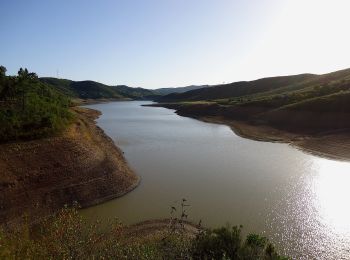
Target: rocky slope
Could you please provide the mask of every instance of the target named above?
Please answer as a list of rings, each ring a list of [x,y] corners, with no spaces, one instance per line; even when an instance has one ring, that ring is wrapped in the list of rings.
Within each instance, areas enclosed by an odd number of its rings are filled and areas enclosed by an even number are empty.
[[[121,151],[116,147],[111,139],[104,134],[103,130],[97,127],[94,120],[99,116],[99,112],[81,108],[73,108],[77,119],[66,131],[58,136],[25,142],[8,143],[0,145],[0,223],[15,224],[22,221],[24,216],[30,223],[35,222],[57,211],[65,205],[69,205],[76,201],[80,205],[84,207],[99,203],[125,194],[137,186],[139,179],[129,167]]]

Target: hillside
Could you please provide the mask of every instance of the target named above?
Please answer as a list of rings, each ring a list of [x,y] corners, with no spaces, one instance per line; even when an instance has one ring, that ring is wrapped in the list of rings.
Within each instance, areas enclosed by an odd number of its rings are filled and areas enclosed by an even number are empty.
[[[32,223],[48,216],[60,209],[65,205],[78,201],[81,206],[87,206],[111,199],[122,195],[134,188],[138,183],[139,179],[129,167],[122,153],[95,123],[95,119],[100,115],[97,111],[74,107],[70,107],[70,98],[62,93],[67,93],[71,96],[75,95],[75,90],[80,89],[72,82],[64,79],[57,89],[51,85],[39,80],[36,74],[25,69],[20,68],[17,76],[7,76],[5,67],[0,65],[0,209],[0,224],[15,224],[24,220],[24,214],[28,223]],[[99,91],[106,90],[94,82],[87,86],[96,87]]]
[[[303,74],[301,75],[280,77],[266,78],[253,81],[246,81],[236,82],[228,84],[217,85],[209,88],[205,88],[193,90],[183,93],[174,93],[163,97],[159,100],[168,102],[171,101],[191,101],[206,100],[219,99],[242,96],[271,90],[275,88],[284,87],[301,82],[302,81],[313,78],[315,75],[307,74]]]
[[[161,103],[154,105],[176,109],[177,114],[196,118],[211,122],[228,124],[237,133],[242,136],[257,140],[288,142],[308,151],[328,157],[346,160],[350,160],[350,123],[348,119],[350,115],[350,68],[322,75],[305,74],[292,76],[266,78],[248,82],[239,82],[186,92],[181,94],[171,94],[161,98]]]
[[[64,79],[60,79],[48,77],[44,77],[39,80],[53,86],[65,94],[73,98],[88,99],[142,99],[147,98],[155,94],[150,90],[145,89],[141,88],[133,88],[126,86],[122,85],[116,86],[111,86],[103,84],[98,82],[92,81],[75,81]]]
[[[139,88],[134,88],[123,85],[117,85],[115,86],[111,86],[116,89],[117,89],[117,91],[126,97],[128,97],[132,99],[150,99],[158,95],[151,90],[138,87]]]
[[[100,115],[97,111],[79,108],[73,108],[75,119],[67,128],[58,135],[29,141],[0,144],[0,203],[1,207],[0,216],[0,224],[16,225],[22,221],[25,214],[28,223],[36,222],[56,212],[66,205],[71,205],[75,201],[84,207],[100,203],[120,196],[135,188],[138,183],[139,179],[129,167],[120,149],[114,145],[113,141],[93,122]]]
[[[173,93],[182,93],[193,90],[205,88],[210,86],[208,85],[192,85],[190,86],[182,87],[166,88],[162,88],[154,89],[153,92],[159,95],[167,95]]]
[[[172,94],[162,97],[160,101],[163,101],[181,104],[182,108],[191,109],[197,113],[205,115],[222,115],[230,119],[243,120],[248,120],[255,123],[263,123],[292,131],[313,132],[326,131],[350,127],[350,123],[346,119],[350,112],[350,69],[348,69],[321,75],[306,74],[291,76],[266,78],[248,82],[239,82],[186,92],[181,94]]]
[[[252,81],[248,81],[236,82],[228,84],[213,86],[209,88],[204,88],[190,91],[183,93],[175,93],[167,95],[159,99],[162,102],[196,101],[205,100],[231,99],[237,97],[244,97],[247,99],[254,99],[258,97],[275,95],[276,94],[285,94],[294,91],[305,89],[311,87],[322,87],[328,84],[333,83],[336,81],[345,80],[349,79],[350,73],[350,69],[347,69],[331,73],[321,75],[305,74],[289,76],[273,77],[260,79]]]

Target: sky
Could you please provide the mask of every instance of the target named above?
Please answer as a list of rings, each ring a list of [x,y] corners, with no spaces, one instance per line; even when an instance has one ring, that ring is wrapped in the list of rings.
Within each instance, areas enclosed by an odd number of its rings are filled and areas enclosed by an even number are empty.
[[[350,0],[101,0],[0,0],[0,64],[8,68],[8,74],[15,74],[20,67],[25,67],[41,76],[50,76],[75,80],[93,80],[112,85],[123,84],[135,87],[153,88],[226,83],[272,76],[305,73],[325,73],[350,67]]]

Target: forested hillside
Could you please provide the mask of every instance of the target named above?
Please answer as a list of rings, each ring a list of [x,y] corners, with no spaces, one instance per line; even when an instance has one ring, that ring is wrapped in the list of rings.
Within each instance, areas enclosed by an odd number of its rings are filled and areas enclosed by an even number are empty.
[[[6,76],[6,68],[2,65],[0,68],[0,142],[22,139],[27,139],[45,136],[56,132],[64,128],[72,118],[72,114],[68,110],[70,102],[69,98],[62,94],[57,90],[46,84],[40,81],[35,73],[31,73],[26,69],[20,69],[17,76]]]
[[[150,97],[155,94],[150,90],[139,88],[133,88],[123,85],[115,86],[111,86],[103,84],[98,82],[92,81],[75,81],[64,79],[53,78],[45,77],[40,79],[40,81],[51,85],[67,95],[74,98],[87,99],[126,99],[142,99]]]

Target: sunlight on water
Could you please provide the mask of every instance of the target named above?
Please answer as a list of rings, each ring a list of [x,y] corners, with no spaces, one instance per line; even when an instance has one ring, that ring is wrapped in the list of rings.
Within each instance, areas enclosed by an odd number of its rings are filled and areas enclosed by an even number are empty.
[[[314,169],[319,172],[316,178],[315,176],[314,182],[315,206],[319,212],[320,222],[327,226],[334,232],[338,234],[346,235],[350,235],[350,206],[349,202],[350,196],[350,163],[340,162],[322,159],[316,159],[314,165]]]
[[[286,144],[253,141],[236,136],[228,126],[204,123],[200,121],[178,116],[171,109],[142,107],[143,102],[116,102],[91,106],[102,111],[103,115],[98,119],[98,123],[121,148],[131,166],[142,179],[140,186],[126,196],[84,210],[82,214],[91,219],[108,219],[116,217],[126,224],[132,224],[143,220],[169,217],[169,204],[185,196],[191,202],[190,217],[196,223],[200,218],[207,227],[214,227],[227,223],[244,225],[244,231],[262,233],[271,239],[281,252],[295,259],[350,259],[350,163],[324,159],[305,153]]]

